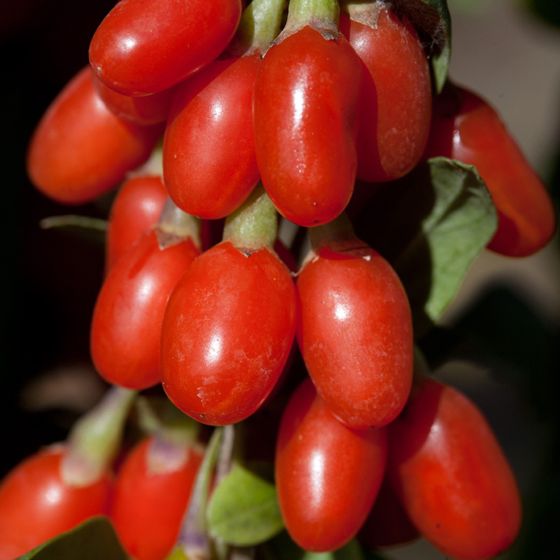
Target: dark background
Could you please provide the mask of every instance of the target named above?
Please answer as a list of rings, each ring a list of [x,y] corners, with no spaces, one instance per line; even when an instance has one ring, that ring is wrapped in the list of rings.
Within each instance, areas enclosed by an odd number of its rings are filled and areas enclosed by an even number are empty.
[[[104,388],[89,363],[88,341],[90,317],[103,274],[103,241],[59,231],[42,231],[38,223],[44,217],[69,213],[106,217],[109,199],[74,208],[61,207],[35,191],[25,175],[25,153],[34,128],[46,108],[69,79],[87,63],[87,47],[95,28],[115,2],[108,0],[78,2],[67,0],[22,0],[4,3],[0,16],[0,67],[2,71],[1,101],[3,190],[1,227],[2,257],[0,312],[0,434],[4,445],[0,457],[0,475],[41,446],[63,439],[76,416],[94,403]],[[449,363],[439,375],[465,390],[484,410],[505,447],[522,487],[526,514],[523,536],[509,558],[524,559],[547,557],[549,545],[557,548],[560,494],[558,419],[560,316],[558,312],[560,270],[557,245],[550,246],[543,255],[520,264],[486,254],[468,278],[461,299],[450,312],[445,327],[424,343],[434,362]],[[454,44],[459,62],[471,57],[473,69],[483,65],[484,52],[476,59],[480,41],[476,34],[477,26],[496,30],[494,46],[508,53],[503,41],[518,44],[516,37],[500,37],[501,21],[490,22],[484,11],[493,2],[453,0],[450,4],[460,46]],[[560,2],[541,0],[512,3],[517,5],[516,17],[526,19],[535,33],[560,34]],[[498,92],[492,103],[505,103],[527,89],[527,103],[538,104],[522,67],[512,66],[513,77],[520,85],[512,91],[494,89],[496,77],[491,72],[479,83],[470,83],[471,70],[458,64],[453,76],[487,95]],[[546,152],[535,161],[558,201],[560,174],[559,141],[548,143]],[[442,558],[422,544],[395,553],[394,558]],[[560,111],[550,118],[550,137],[560,139]],[[546,68],[557,78],[555,95],[560,108],[560,48],[557,67]],[[527,117],[526,107],[516,100],[509,113]],[[524,279],[520,290],[508,280],[516,276]],[[517,130],[530,132],[522,119]],[[531,150],[529,133],[526,146]]]
[[[42,231],[39,226],[40,219],[48,216],[69,213],[103,215],[105,211],[97,205],[69,208],[60,206],[41,195],[30,185],[25,169],[26,149],[34,127],[47,107],[64,85],[87,61],[88,44],[97,25],[114,3],[110,0],[98,0],[94,2],[76,2],[68,0],[20,0],[4,3],[0,15],[1,118],[3,141],[2,153],[3,189],[1,228],[2,240],[2,296],[0,300],[0,316],[1,428],[3,447],[0,457],[0,473],[42,445],[64,438],[68,424],[81,404],[66,407],[52,390],[42,403],[35,389],[27,397],[22,391],[46,373],[55,370],[54,385],[63,385],[62,392],[71,393],[75,389],[65,386],[64,380],[73,377],[63,372],[87,370],[88,328],[92,309],[103,271],[103,245],[58,231]],[[95,384],[86,383],[94,400],[97,396]],[[78,400],[83,404],[89,400],[86,396]],[[25,400],[31,401],[24,410]]]

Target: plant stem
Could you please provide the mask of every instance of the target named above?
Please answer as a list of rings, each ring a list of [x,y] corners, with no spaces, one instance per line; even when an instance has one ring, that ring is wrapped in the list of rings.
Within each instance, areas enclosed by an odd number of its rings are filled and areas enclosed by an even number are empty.
[[[223,428],[216,428],[208,444],[204,458],[199,470],[192,492],[188,510],[185,517],[177,544],[181,552],[190,560],[211,560],[211,546],[206,529],[206,512],[209,490],[214,470],[218,459],[224,432]]]
[[[357,238],[354,233],[352,225],[346,214],[341,214],[338,218],[326,224],[309,229],[310,240],[313,251],[316,252],[321,248],[328,245],[331,246],[335,244],[338,245],[350,243],[356,245]]]
[[[385,7],[383,2],[375,0],[363,1],[349,0],[343,2],[342,10],[347,13],[352,20],[360,23],[369,27],[374,28],[377,26],[377,22],[381,9]]]
[[[233,48],[229,50],[239,55],[245,53],[260,52],[264,52],[276,37],[280,30],[284,11],[287,4],[287,0],[253,0],[244,10],[237,33]]]
[[[292,33],[297,29],[309,25],[320,28],[330,28],[334,27],[336,31],[339,14],[339,5],[337,0],[290,0],[286,30]]]
[[[103,219],[86,216],[74,215],[60,215],[45,218],[40,221],[39,224],[42,229],[65,228],[77,228],[87,230],[93,230],[102,232],[106,232],[109,223]]]
[[[165,204],[156,227],[156,232],[159,245],[161,249],[181,242],[190,238],[197,247],[201,248],[200,231],[200,223],[198,219],[188,214],[177,207],[170,197]]]
[[[277,235],[277,211],[262,187],[258,186],[243,205],[226,219],[223,237],[239,249],[253,251],[265,247],[272,248]]]
[[[68,438],[67,450],[61,465],[61,476],[65,483],[75,486],[87,486],[97,481],[108,468],[119,447],[126,418],[136,395],[135,391],[113,386],[98,405],[75,424]]]

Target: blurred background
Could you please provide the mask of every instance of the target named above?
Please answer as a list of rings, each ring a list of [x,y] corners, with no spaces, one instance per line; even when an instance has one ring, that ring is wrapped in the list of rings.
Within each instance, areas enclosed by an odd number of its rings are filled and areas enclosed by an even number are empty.
[[[77,2],[66,0],[20,0],[4,3],[0,16],[1,100],[3,192],[2,207],[3,270],[0,320],[1,430],[4,447],[0,453],[0,475],[41,446],[64,438],[73,420],[96,401],[105,388],[91,367],[88,355],[89,322],[103,273],[103,246],[98,239],[39,228],[41,218],[67,213],[106,217],[109,199],[69,210],[46,199],[31,187],[25,173],[25,150],[36,122],[65,83],[87,62],[88,43],[99,22],[115,2],[108,0]],[[503,557],[510,559],[546,558],[558,546],[555,531],[560,522],[559,411],[560,336],[560,254],[557,240],[533,258],[514,260],[485,252],[471,269],[459,297],[446,314],[444,327],[426,338],[425,348],[440,377],[465,391],[484,411],[501,441],[517,475],[524,499],[525,519],[522,535],[515,548]],[[525,152],[551,190],[557,204],[560,192],[560,2],[556,0],[449,0],[453,23],[453,47],[451,75],[455,81],[480,93],[496,107]],[[443,557],[429,545],[422,542],[387,553],[390,558],[435,560]]]

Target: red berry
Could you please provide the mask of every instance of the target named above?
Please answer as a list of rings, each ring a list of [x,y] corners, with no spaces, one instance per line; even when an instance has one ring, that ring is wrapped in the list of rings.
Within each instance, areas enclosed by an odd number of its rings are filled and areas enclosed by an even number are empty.
[[[100,374],[109,382],[132,389],[144,389],[161,381],[160,352],[161,330],[165,309],[171,293],[198,253],[197,249],[191,239],[160,249],[156,232],[152,231],[146,235],[128,252],[117,261],[105,280],[95,306],[91,329],[91,352],[93,361]]]
[[[47,540],[67,531],[92,516],[107,514],[111,484],[109,476],[105,475],[99,480],[87,486],[70,486],[61,479],[61,461],[65,449],[60,446],[45,449],[27,459],[14,468],[0,484],[0,560],[12,560]]]
[[[36,129],[29,148],[27,167],[32,181],[44,194],[62,203],[79,204],[93,200],[113,187],[124,178],[126,172],[137,167],[148,158],[160,132],[160,127],[141,127],[122,120],[109,111],[101,100],[95,89],[90,68],[84,68],[65,88],[50,106]]]
[[[149,438],[142,441],[129,453],[120,469],[116,480],[110,516],[119,537],[127,552],[138,560],[162,560],[167,557],[176,541],[190,498],[192,487],[202,459],[202,454],[194,448],[185,447],[185,455],[182,461],[158,465],[150,465],[150,446],[154,445],[154,438]]]
[[[215,219],[227,216],[240,206],[255,186],[259,178],[256,160],[253,133],[253,88],[261,59],[259,53],[232,60],[219,60],[210,65],[180,87],[175,95],[172,110],[165,135],[164,150],[164,177],[170,196],[179,207],[190,214],[203,218]]]
[[[295,329],[295,291],[289,271],[276,255],[266,248],[253,251],[242,251],[226,241],[212,248],[197,259],[175,289],[166,311],[162,335],[162,362],[163,386],[169,398],[182,411],[204,424],[221,425],[239,422],[254,413],[269,395],[280,376],[286,363],[293,341]]]
[[[237,27],[241,13],[241,0],[214,0],[210,2],[196,0],[122,0],[112,9],[99,26],[91,41],[89,53],[91,65],[99,79],[115,90],[125,94],[138,96],[160,92],[176,84],[217,57],[227,46]]]
[[[550,240],[556,228],[556,219],[554,207],[545,187],[520,150],[494,109],[484,100],[466,89],[449,84],[441,95],[435,99],[434,114],[428,152],[430,156],[447,156],[475,166],[488,187],[498,212],[498,228],[488,247],[498,253],[514,257],[528,256],[543,248]]]
[[[95,86],[99,95],[109,110],[120,118],[141,125],[150,125],[165,122],[167,118],[174,89],[167,89],[155,94],[140,96],[129,96],[116,91],[110,88],[97,78],[95,78]]]
[[[376,252],[357,241],[351,248],[335,245],[322,247],[312,260],[307,263],[299,275],[297,284],[300,306],[299,342],[307,368],[320,395],[334,415],[347,425],[354,428],[385,425],[395,419],[405,405],[411,388],[413,353],[412,320],[407,297],[398,277],[389,264]]]
[[[156,176],[138,176],[126,180],[119,190],[111,208],[107,237],[107,270],[111,269],[117,260],[130,249],[140,238],[154,227],[158,220],[168,196],[161,178]]]
[[[400,19],[385,3],[375,2],[370,5],[370,15],[376,24],[369,25],[353,20],[345,14],[341,15],[340,28],[367,68],[367,76],[360,106],[360,125],[357,143],[358,153],[358,175],[362,180],[375,182],[396,179],[405,175],[421,160],[429,134],[431,111],[431,90],[429,66],[420,41],[413,27],[407,22]]]
[[[356,154],[357,106],[362,78],[362,62],[341,34],[335,39],[325,39],[319,31],[307,26],[274,45],[267,51],[257,79],[254,102],[255,140],[258,165],[264,187],[280,213],[293,222],[306,227],[330,222],[342,212],[350,200],[356,174]]]
[[[316,393],[311,382],[307,380],[299,388],[292,397],[283,415],[277,444],[275,470],[280,507],[289,534],[302,548],[312,551],[330,551],[341,547],[356,534],[368,515],[382,482],[387,453],[387,440],[385,430],[372,428],[360,431],[351,430],[337,421]]]
[[[514,476],[488,424],[474,404],[456,390],[426,378],[414,391],[412,397],[403,414],[390,428],[390,462],[389,473],[393,484],[410,518],[423,535],[445,554],[463,560],[480,560],[494,557],[509,547],[517,535],[521,518],[520,498]]]

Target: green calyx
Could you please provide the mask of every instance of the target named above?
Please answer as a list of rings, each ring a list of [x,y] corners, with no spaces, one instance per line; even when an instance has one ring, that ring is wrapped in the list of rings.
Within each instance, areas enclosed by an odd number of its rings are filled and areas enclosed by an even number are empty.
[[[125,422],[136,395],[135,391],[117,387],[113,387],[96,407],[80,419],[74,426],[68,439],[67,449],[61,465],[61,477],[69,486],[87,486],[97,481],[108,468],[118,450],[121,440]]]
[[[384,3],[377,0],[362,1],[356,0],[343,1],[342,10],[353,20],[369,27],[375,28],[377,24],[377,20],[381,9],[383,8],[387,9],[387,7]]]
[[[342,214],[334,220],[326,224],[308,229],[312,250],[316,252],[325,246],[335,246],[339,247],[346,244],[355,245],[357,239],[354,233],[353,227],[350,221],[346,214]]]
[[[275,207],[262,187],[258,185],[242,206],[229,216],[226,221],[223,238],[241,250],[255,251],[264,247],[272,248],[277,236],[277,213]]]
[[[285,9],[287,4],[287,0],[253,0],[244,10],[238,30],[234,46],[232,50],[236,54],[256,52],[264,52],[277,36],[280,30]]]
[[[159,245],[161,249],[181,242],[190,238],[199,249],[201,245],[200,236],[200,221],[196,218],[178,208],[170,198],[168,198],[161,213],[156,229],[156,233]]]
[[[176,550],[179,558],[181,553],[187,558],[210,560],[211,556],[211,546],[207,532],[206,512],[209,493],[214,471],[218,461],[224,435],[224,428],[216,428],[213,433],[207,445],[203,461],[198,472],[191,495],[189,505],[176,546]]]
[[[332,29],[336,30],[339,16],[339,4],[337,0],[290,0],[287,23],[285,31],[293,33],[298,29],[307,25],[322,29]]]

